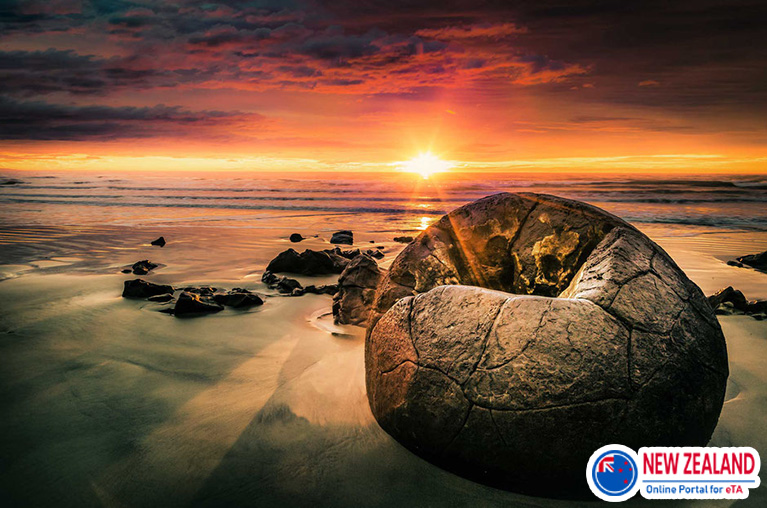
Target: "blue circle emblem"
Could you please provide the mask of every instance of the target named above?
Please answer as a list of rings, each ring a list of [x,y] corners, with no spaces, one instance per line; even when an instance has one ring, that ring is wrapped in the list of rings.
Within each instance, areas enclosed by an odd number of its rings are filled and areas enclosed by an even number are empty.
[[[638,478],[638,470],[635,462],[633,458],[623,451],[619,450],[608,450],[600,455],[593,464],[591,473],[594,486],[606,496],[623,496],[630,492],[636,483]]]

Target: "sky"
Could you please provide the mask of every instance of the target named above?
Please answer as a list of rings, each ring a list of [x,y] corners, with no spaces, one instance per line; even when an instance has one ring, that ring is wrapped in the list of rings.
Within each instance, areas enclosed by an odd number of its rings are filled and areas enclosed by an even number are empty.
[[[387,171],[425,151],[450,162],[456,170],[497,171],[767,173],[767,3],[761,0],[648,0],[518,1],[294,0],[220,1],[96,0],[1,0],[0,5],[0,168],[17,169],[325,171]]]

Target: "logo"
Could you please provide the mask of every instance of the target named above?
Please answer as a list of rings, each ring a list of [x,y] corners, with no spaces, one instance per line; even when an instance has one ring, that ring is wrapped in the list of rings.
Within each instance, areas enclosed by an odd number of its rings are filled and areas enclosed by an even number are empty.
[[[611,502],[624,501],[639,492],[647,499],[744,499],[748,497],[750,489],[759,487],[760,456],[755,449],[748,447],[718,448],[714,447],[663,447],[641,448],[638,453],[624,446],[615,444],[602,447],[593,453],[587,464],[586,477],[591,491],[600,499]]]
[[[639,477],[639,471],[637,466],[638,460],[634,451],[621,445],[609,445],[601,448],[594,453],[589,461],[587,469],[587,479],[589,486],[594,494],[601,499],[612,502],[622,501],[633,496],[638,488],[637,481]]]

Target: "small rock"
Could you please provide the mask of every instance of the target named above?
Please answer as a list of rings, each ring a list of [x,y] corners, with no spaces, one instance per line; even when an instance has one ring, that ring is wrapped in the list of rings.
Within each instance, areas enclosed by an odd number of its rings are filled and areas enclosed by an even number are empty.
[[[1,182],[0,181],[0,185],[4,185],[6,186],[22,184],[24,182],[22,181],[17,179],[11,178],[7,179],[6,179]]]
[[[238,288],[236,288],[224,294],[219,294],[213,295],[213,298],[216,303],[230,307],[243,309],[261,305],[264,303],[261,297],[249,291]]]
[[[163,236],[160,237],[156,239],[149,243],[154,246],[158,246],[162,248],[163,247],[166,245],[166,242]]]
[[[385,249],[385,246],[376,246],[376,249],[382,250]]]
[[[392,239],[396,242],[401,243],[409,243],[413,241],[415,239],[411,236],[399,236]]]
[[[281,277],[278,281],[275,286],[277,290],[281,293],[286,294],[292,294],[295,289],[303,289],[301,285],[297,280],[285,277]]]
[[[164,293],[166,294],[155,295],[147,298],[148,301],[154,302],[158,302],[163,303],[171,301],[173,299],[173,295],[170,293]]]
[[[138,275],[146,275],[150,271],[160,265],[158,265],[147,260],[138,261],[132,265],[132,273]]]
[[[132,273],[132,268],[126,268],[120,271],[123,272],[121,273],[128,274]]]
[[[731,286],[729,286],[708,297],[708,302],[712,309],[716,309],[724,303],[731,303],[735,309],[743,311],[745,310],[748,302],[743,293],[738,290],[736,290]]]
[[[310,285],[304,288],[304,293],[317,294],[321,294],[334,295],[338,290],[338,284],[330,284],[328,285],[321,285],[317,286],[313,285]]]
[[[262,279],[261,277],[262,282],[270,286],[275,284],[279,281],[280,277],[271,272],[267,270],[262,275]]]
[[[340,274],[348,263],[348,260],[340,249],[317,251],[310,250],[308,249],[300,253],[291,248],[284,251],[277,255],[267,266],[266,271],[274,273],[294,273],[306,275]]]
[[[331,238],[330,243],[337,244],[344,244],[351,245],[354,243],[353,238],[353,232],[349,230],[343,230],[333,233]]]
[[[742,267],[745,266],[741,263],[737,261],[733,260],[730,260],[725,263],[728,265],[738,267]]]
[[[737,258],[737,261],[741,263],[762,271],[767,271],[767,251],[756,254],[748,255]]]
[[[147,298],[151,296],[159,295],[167,293],[172,293],[174,290],[172,286],[166,285],[160,285],[148,282],[141,279],[136,279],[134,280],[129,280],[124,282],[124,290],[121,296],[128,298]]]
[[[196,314],[214,313],[223,310],[223,306],[214,302],[203,300],[200,295],[184,291],[181,293],[175,305],[173,313],[177,316]]]
[[[300,242],[305,239],[303,238],[301,234],[297,233],[292,233],[289,238],[291,242],[296,243]]]
[[[367,255],[377,259],[381,259],[385,256],[384,255],[380,250],[375,250],[369,249],[364,253],[367,254]]]
[[[292,292],[291,291],[291,296],[303,296],[305,292],[303,288],[299,287],[298,288],[294,288]]]

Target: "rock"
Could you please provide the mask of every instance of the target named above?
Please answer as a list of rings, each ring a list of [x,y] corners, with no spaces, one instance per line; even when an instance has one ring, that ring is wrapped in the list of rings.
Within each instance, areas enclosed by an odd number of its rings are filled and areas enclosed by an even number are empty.
[[[398,236],[393,239],[393,241],[400,243],[407,243],[405,244],[412,242],[415,238],[411,236]]]
[[[124,288],[122,296],[128,298],[146,298],[153,296],[174,292],[173,287],[168,285],[160,285],[145,281],[141,279],[136,279],[134,280],[129,280],[124,282]]]
[[[738,262],[752,267],[753,268],[763,271],[767,271],[767,251],[761,253],[739,257],[737,259]]]
[[[291,242],[296,243],[300,242],[305,239],[303,238],[301,234],[297,233],[292,233],[289,238]]]
[[[708,302],[712,309],[716,309],[722,304],[727,302],[732,304],[734,308],[743,311],[745,310],[748,303],[743,293],[738,290],[736,290],[731,286],[729,286],[708,297]]]
[[[349,230],[342,230],[334,233],[331,238],[330,243],[337,244],[344,244],[353,245],[353,232]]]
[[[560,497],[577,496],[584,492],[583,469],[593,451],[605,444],[620,443],[635,449],[644,446],[704,446],[711,437],[722,407],[728,371],[726,344],[718,323],[704,296],[661,248],[626,222],[590,205],[545,195],[504,193],[481,199],[449,213],[404,248],[380,280],[368,326],[365,355],[367,392],[372,412],[383,429],[415,453],[457,473],[509,490]]]
[[[148,297],[147,300],[153,302],[157,302],[164,303],[173,300],[173,294],[169,293],[165,293],[165,294],[156,295]]]
[[[199,287],[187,287],[182,290],[191,293],[197,294],[203,296],[212,296],[217,292],[217,288],[213,287],[205,286]]]
[[[275,284],[279,281],[280,277],[267,270],[262,275],[262,279],[261,277],[262,282],[263,282],[268,285],[271,286]]]
[[[741,263],[737,261],[733,260],[729,260],[725,263],[728,265],[738,267],[743,267],[745,266]]]
[[[348,259],[341,255],[340,253],[333,250],[314,251],[308,249],[299,254],[297,251],[291,248],[278,254],[267,266],[266,271],[274,273],[279,273],[283,272],[307,275],[316,275],[337,273],[340,274],[348,263]]]
[[[377,246],[374,248],[381,250],[385,249],[385,246]]]
[[[342,250],[337,247],[331,251],[324,251],[329,253],[331,252],[348,260],[354,259],[356,257],[360,255],[360,249],[348,250]]]
[[[158,246],[162,248],[163,247],[166,245],[166,242],[163,236],[160,237],[156,239],[149,243],[154,246]]]
[[[731,286],[729,286],[708,297],[708,303],[715,312],[720,315],[743,314],[750,315],[756,319],[761,319],[761,315],[767,313],[767,300],[757,301],[748,301],[741,291],[735,289]]]
[[[361,255],[351,261],[339,278],[338,285],[338,290],[334,297],[332,310],[336,324],[346,324],[363,325],[367,322],[375,296],[375,291],[381,277],[381,272],[376,263],[372,258],[366,255]]]
[[[365,251],[365,254],[376,259],[381,259],[385,256],[384,255],[380,250],[375,250],[369,249]]]
[[[160,265],[158,265],[147,260],[141,260],[133,264],[131,268],[133,274],[140,275],[146,275],[150,271]]]
[[[292,294],[297,289],[303,289],[301,284],[297,280],[285,277],[281,277],[276,283],[275,286],[277,290],[281,293],[286,294]]]
[[[7,186],[23,184],[24,182],[20,180],[12,178],[8,178],[1,181],[0,180],[0,185]]]
[[[303,296],[305,292],[303,288],[301,287],[296,287],[298,288],[294,288],[290,294],[292,296]]]
[[[123,272],[121,273],[128,274],[132,273],[132,268],[127,268],[120,271]]]
[[[207,299],[197,294],[184,291],[179,296],[173,311],[175,316],[181,316],[199,314],[204,314],[218,312],[223,310],[223,306]]]
[[[263,305],[264,301],[261,297],[247,290],[239,288],[232,289],[225,294],[217,294],[213,295],[213,300],[220,305],[241,309],[251,308],[250,307]]]
[[[320,286],[310,285],[305,287],[304,292],[308,294],[323,294],[334,295],[338,290],[338,284],[330,284],[328,285],[318,285]]]

